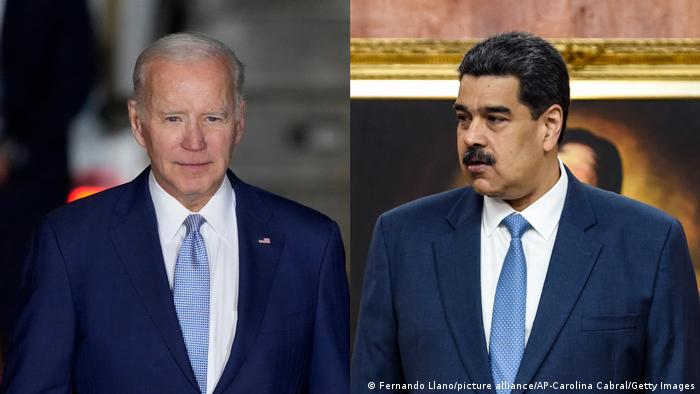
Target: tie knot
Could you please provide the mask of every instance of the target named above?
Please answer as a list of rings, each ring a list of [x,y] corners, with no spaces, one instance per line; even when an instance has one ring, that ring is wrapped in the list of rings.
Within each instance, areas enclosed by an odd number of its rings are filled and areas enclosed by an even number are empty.
[[[186,227],[186,234],[189,234],[193,232],[197,232],[198,233],[201,226],[205,220],[202,215],[196,214],[191,214],[186,218],[184,223]]]
[[[519,239],[526,230],[530,228],[530,223],[523,217],[517,213],[513,213],[503,219],[503,223],[505,224],[509,231],[513,239],[517,238]]]

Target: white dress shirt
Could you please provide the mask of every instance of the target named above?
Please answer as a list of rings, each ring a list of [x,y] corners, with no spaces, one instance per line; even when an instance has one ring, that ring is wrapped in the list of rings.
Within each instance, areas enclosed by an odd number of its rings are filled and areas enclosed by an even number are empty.
[[[560,178],[551,189],[520,213],[530,224],[531,228],[524,233],[521,238],[526,261],[527,275],[526,310],[525,321],[525,339],[527,343],[536,314],[550,260],[567,191],[568,179],[561,161],[559,159]],[[488,197],[484,197],[481,227],[481,255],[480,270],[482,313],[487,349],[489,344],[495,295],[499,277],[511,238],[510,233],[502,220],[515,211],[510,205],[501,199]]]
[[[207,379],[207,393],[212,393],[222,374],[230,354],[235,333],[237,314],[239,279],[239,260],[238,233],[235,206],[235,193],[226,175],[222,185],[202,209],[198,213],[204,217],[205,221],[201,228],[200,232],[205,242],[210,268],[210,314]],[[149,179],[149,188],[154,205],[158,224],[158,232],[170,288],[172,289],[176,259],[182,241],[186,233],[184,222],[188,215],[193,214],[160,186],[151,172]]]

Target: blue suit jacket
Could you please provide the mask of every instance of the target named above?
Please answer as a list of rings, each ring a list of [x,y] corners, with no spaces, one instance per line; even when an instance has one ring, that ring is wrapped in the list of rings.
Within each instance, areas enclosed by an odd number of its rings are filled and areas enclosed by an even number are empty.
[[[551,392],[554,382],[572,384],[575,392],[584,387],[575,385],[615,382],[656,382],[693,384],[697,391],[700,374],[700,309],[695,278],[682,228],[676,220],[655,209],[620,196],[584,185],[569,174],[569,186],[538,310],[516,379],[516,383],[549,382],[549,388],[531,389],[528,393]],[[493,384],[483,328],[480,289],[480,232],[483,198],[468,187],[420,199],[381,215],[376,226],[367,264],[351,374],[351,393],[371,393],[367,383],[424,383],[428,393],[428,382]],[[381,392],[422,392],[422,390],[398,390]],[[494,392],[484,389],[465,392]]]
[[[154,208],[150,197],[147,170],[132,182],[62,207],[49,215],[38,230],[30,259],[25,305],[15,331],[3,382],[2,393],[69,393],[74,389],[80,393],[197,393],[198,389],[181,334],[163,262]],[[343,248],[337,225],[324,215],[246,184],[228,173],[236,195],[236,210],[239,233],[240,278],[237,328],[229,359],[214,393],[346,393],[349,385],[348,300]],[[258,243],[265,236],[271,240],[270,244]]]

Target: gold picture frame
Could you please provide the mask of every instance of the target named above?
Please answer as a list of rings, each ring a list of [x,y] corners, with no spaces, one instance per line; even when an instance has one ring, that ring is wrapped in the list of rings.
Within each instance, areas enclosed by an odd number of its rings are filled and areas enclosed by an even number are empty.
[[[700,98],[700,39],[607,39],[597,38],[583,39],[571,38],[550,40],[563,56],[569,69],[572,83],[572,99],[623,98]],[[478,41],[476,40],[394,39],[352,38],[350,45],[351,98],[445,98],[456,92],[457,66],[465,52]]]

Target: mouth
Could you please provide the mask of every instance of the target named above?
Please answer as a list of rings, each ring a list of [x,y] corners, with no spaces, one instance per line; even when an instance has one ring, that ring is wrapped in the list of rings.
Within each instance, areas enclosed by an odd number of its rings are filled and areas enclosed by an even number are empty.
[[[491,165],[485,162],[477,160],[471,160],[466,163],[467,165],[467,169],[470,173],[475,174],[483,173],[487,168],[491,166]]]
[[[481,149],[470,149],[464,156],[462,161],[468,171],[473,175],[477,175],[484,172],[491,166],[495,164],[495,159],[488,153]]]
[[[184,163],[177,163],[178,165],[183,167],[187,169],[192,169],[194,170],[203,168],[210,164],[209,162],[193,162],[191,163],[188,162]]]
[[[478,165],[490,165],[490,164],[483,160],[473,159],[466,161],[467,166]]]

